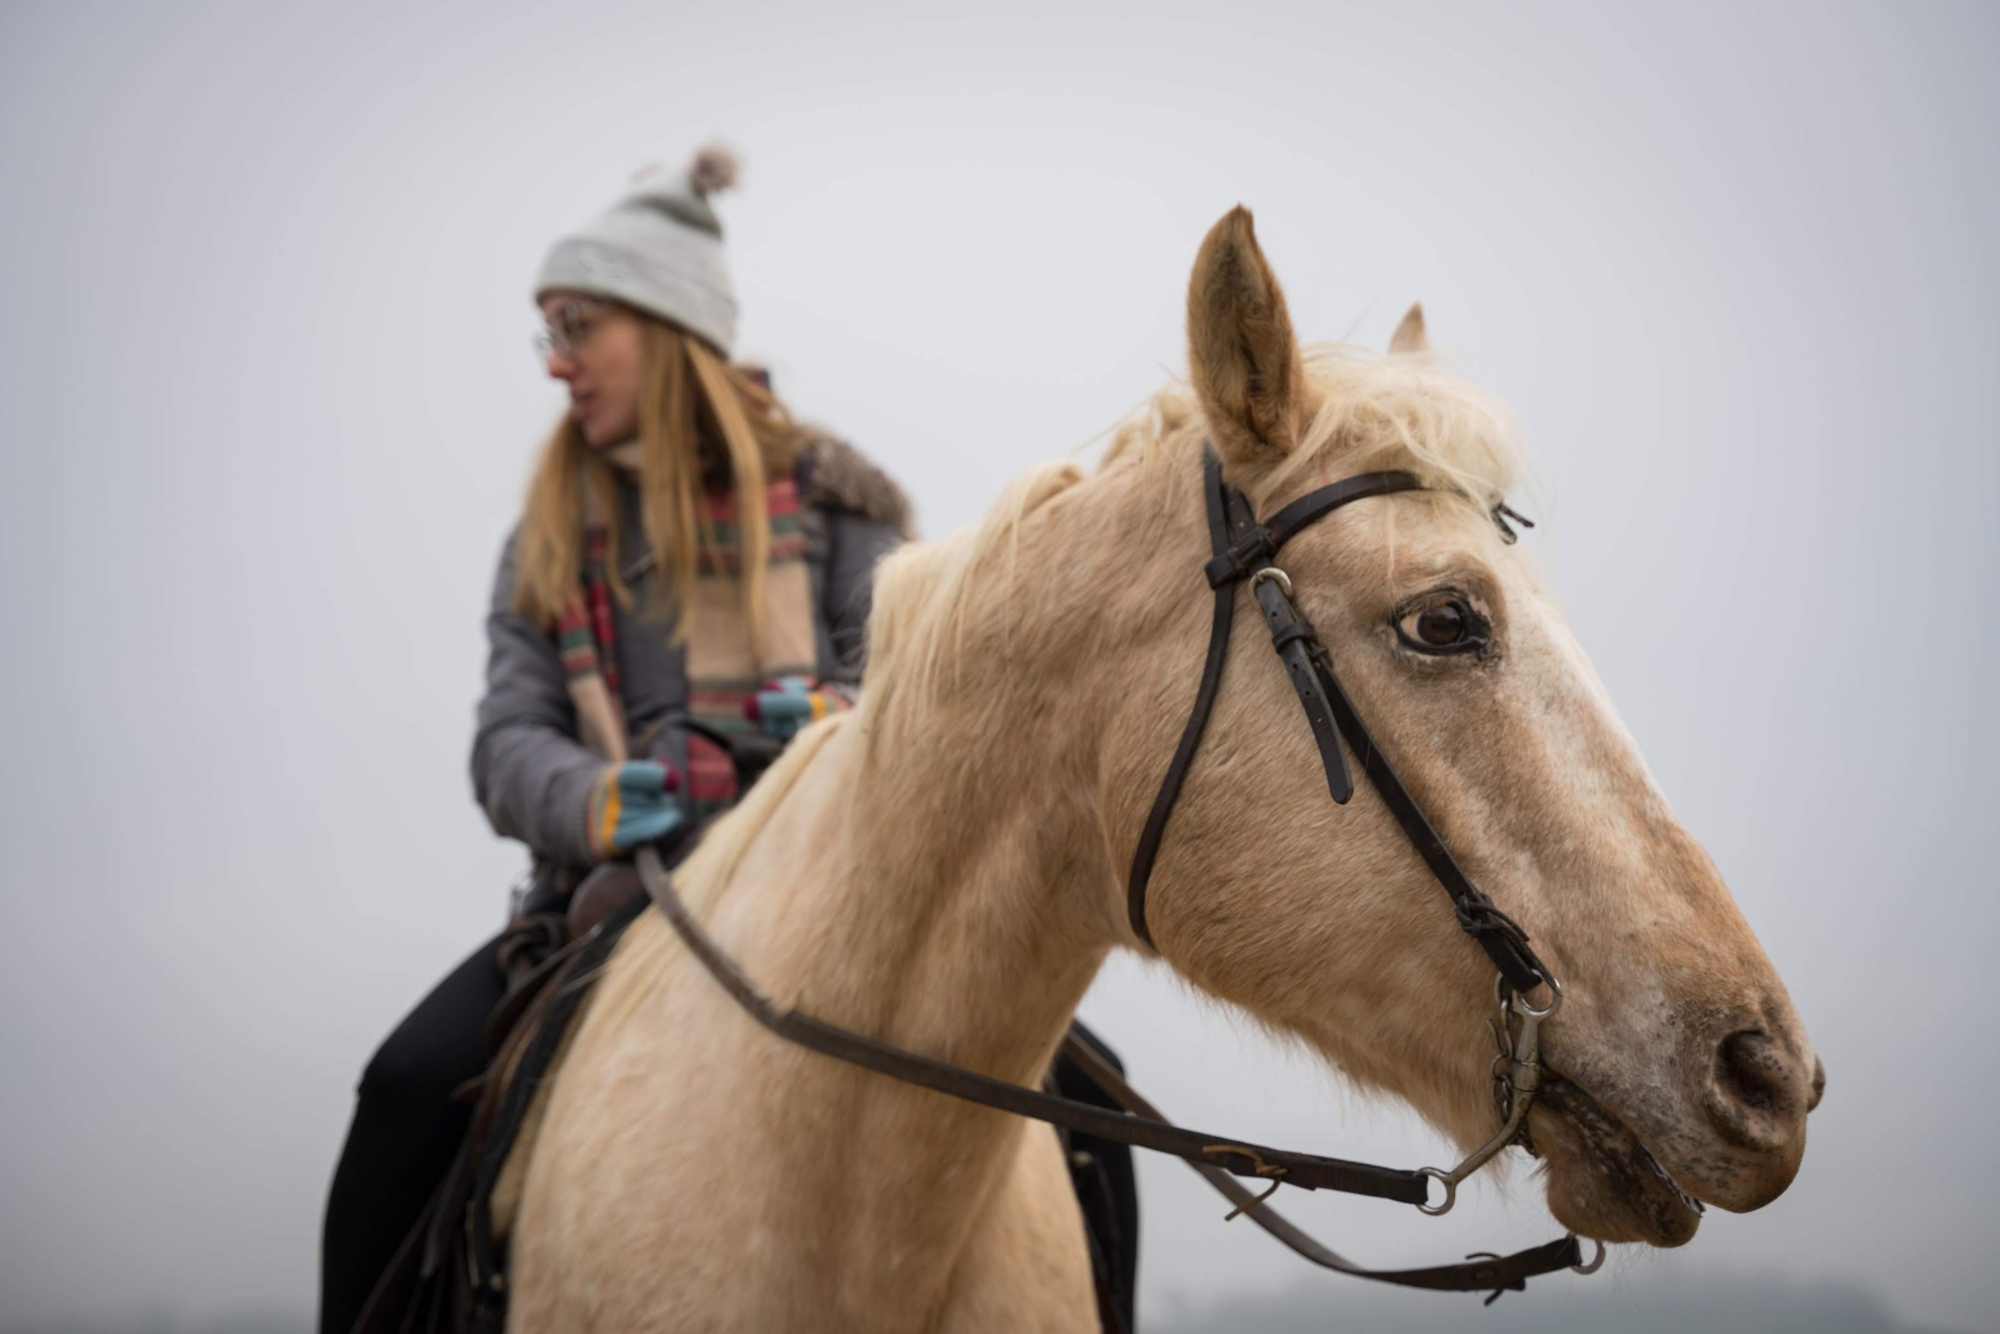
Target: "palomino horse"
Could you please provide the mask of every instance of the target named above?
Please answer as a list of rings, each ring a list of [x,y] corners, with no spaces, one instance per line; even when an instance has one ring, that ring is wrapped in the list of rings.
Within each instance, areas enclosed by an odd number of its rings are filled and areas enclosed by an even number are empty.
[[[1489,518],[1518,466],[1504,413],[1430,365],[1410,324],[1387,360],[1299,352],[1275,277],[1239,208],[1203,244],[1190,290],[1191,388],[1164,391],[1094,472],[1050,464],[1015,484],[980,528],[890,558],[877,583],[868,692],[857,710],[804,733],[677,876],[682,896],[719,944],[780,1004],[990,1076],[1035,1085],[1110,949],[1153,949],[1196,986],[1309,1043],[1360,1085],[1393,1092],[1467,1147],[1490,1137],[1493,971],[1368,783],[1336,807],[1287,676],[1250,634],[1232,642],[1215,708],[1150,876],[1147,946],[1128,920],[1125,872],[1192,698],[1209,619],[1202,459],[1207,440],[1260,513],[1307,489],[1372,468],[1414,471],[1428,488],[1345,505],[1285,548],[1288,576],[1372,732],[1463,867],[1527,931],[1567,994],[1542,1036],[1546,1081],[1528,1121],[1556,1220],[1587,1238],[1678,1246],[1695,1232],[1698,1200],[1734,1211],[1765,1205],[1793,1180],[1823,1077],[1786,991],[1699,844],[1678,824],[1531,566]],[[783,1042],[755,1026],[649,912],[614,954],[552,1088],[511,1231],[510,1322],[529,1330],[1093,1330],[1097,1321],[1085,1238],[1055,1133],[1047,1126],[915,1088]]]

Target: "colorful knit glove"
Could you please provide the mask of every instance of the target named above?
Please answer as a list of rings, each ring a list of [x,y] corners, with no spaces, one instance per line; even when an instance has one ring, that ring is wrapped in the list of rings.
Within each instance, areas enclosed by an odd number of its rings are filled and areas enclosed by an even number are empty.
[[[788,741],[805,727],[831,713],[843,711],[851,707],[845,697],[832,689],[820,687],[807,677],[789,676],[765,683],[761,690],[746,700],[743,707],[746,718],[759,724],[766,735],[781,741]]]
[[[669,766],[649,761],[634,761],[606,768],[592,787],[588,815],[588,836],[592,852],[600,859],[608,859],[663,837],[682,822],[684,814],[672,795],[680,786],[679,774]]]

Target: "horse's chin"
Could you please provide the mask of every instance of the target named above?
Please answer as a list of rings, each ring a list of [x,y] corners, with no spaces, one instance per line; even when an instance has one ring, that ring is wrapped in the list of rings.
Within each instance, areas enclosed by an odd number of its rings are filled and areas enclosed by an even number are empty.
[[[1692,1239],[1699,1224],[1702,1206],[1676,1183],[1633,1131],[1581,1087],[1552,1073],[1544,1078],[1529,1121],[1534,1142],[1545,1161],[1548,1206],[1557,1221],[1577,1234],[1606,1242],[1642,1242],[1659,1247],[1677,1247]]]

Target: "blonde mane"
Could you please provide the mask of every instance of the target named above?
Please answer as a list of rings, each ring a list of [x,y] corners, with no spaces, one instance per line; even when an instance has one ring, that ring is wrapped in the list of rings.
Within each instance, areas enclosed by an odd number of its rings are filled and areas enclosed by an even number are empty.
[[[1428,353],[1379,354],[1353,345],[1331,344],[1305,348],[1303,359],[1309,401],[1316,404],[1293,454],[1248,488],[1250,498],[1261,505],[1304,489],[1306,479],[1329,455],[1338,454],[1344,472],[1402,469],[1417,473],[1431,489],[1467,500],[1483,515],[1516,484],[1524,470],[1524,453],[1511,412],[1492,396],[1442,369]],[[1184,378],[1169,384],[1114,430],[1101,467],[1107,469],[1128,460],[1175,465],[1182,476],[1193,470],[1178,466],[1198,450],[1206,428],[1192,387]]]

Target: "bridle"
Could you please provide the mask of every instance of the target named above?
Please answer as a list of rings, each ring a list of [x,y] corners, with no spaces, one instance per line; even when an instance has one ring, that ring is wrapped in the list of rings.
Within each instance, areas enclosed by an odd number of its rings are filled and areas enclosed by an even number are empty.
[[[1205,729],[1218,690],[1232,628],[1237,586],[1247,580],[1310,725],[1334,802],[1345,805],[1354,789],[1339,741],[1342,736],[1419,854],[1452,900],[1461,928],[1484,948],[1507,985],[1522,997],[1546,983],[1554,994],[1549,1013],[1560,1003],[1560,989],[1551,973],[1529,947],[1526,932],[1471,883],[1380,751],[1336,678],[1326,645],[1294,603],[1291,580],[1274,562],[1286,543],[1316,521],[1357,500],[1426,488],[1413,473],[1398,471],[1365,473],[1319,488],[1282,507],[1267,523],[1258,523],[1245,496],[1222,478],[1220,461],[1212,449],[1205,450],[1204,475],[1213,557],[1203,569],[1216,598],[1206,662],[1193,709],[1141,833],[1128,879],[1128,912],[1135,935],[1153,945],[1145,914],[1147,886],[1165,828]]]
[[[1149,946],[1154,944],[1146,919],[1146,892],[1165,829],[1205,730],[1219,687],[1233,624],[1237,586],[1247,581],[1310,726],[1334,803],[1345,805],[1354,787],[1341,747],[1342,738],[1428,868],[1451,898],[1459,926],[1483,948],[1497,969],[1496,994],[1501,1011],[1493,1071],[1504,1124],[1495,1137],[1449,1172],[1427,1167],[1418,1174],[1440,1182],[1445,1196],[1438,1205],[1420,1201],[1419,1210],[1436,1216],[1452,1208],[1457,1183],[1519,1138],[1540,1080],[1538,1029],[1562,1005],[1561,985],[1529,945],[1527,933],[1469,879],[1372,737],[1337,679],[1327,646],[1294,601],[1291,579],[1274,563],[1288,541],[1317,521],[1355,501],[1427,488],[1413,472],[1383,471],[1359,474],[1311,491],[1279,509],[1267,522],[1259,523],[1246,496],[1223,478],[1220,458],[1211,446],[1204,449],[1204,489],[1213,556],[1203,569],[1216,598],[1205,665],[1193,708],[1140,835],[1128,880],[1128,913],[1133,932]],[[1533,526],[1502,503],[1492,510],[1506,542],[1516,539],[1502,512]],[[1550,992],[1546,1007],[1534,1007],[1527,996],[1545,984]],[[1508,1044],[1515,1016],[1520,1017],[1520,1033]]]
[[[656,849],[642,848],[636,860],[643,883],[691,953],[751,1017],[777,1035],[832,1057],[935,1091],[1110,1140],[1182,1157],[1251,1218],[1302,1256],[1329,1269],[1406,1286],[1462,1291],[1522,1289],[1527,1278],[1567,1268],[1590,1274],[1603,1262],[1602,1244],[1587,1266],[1574,1234],[1510,1256],[1478,1255],[1458,1264],[1388,1272],[1355,1265],[1306,1235],[1265,1203],[1279,1184],[1394,1199],[1436,1216],[1453,1207],[1457,1184],[1525,1135],[1526,1118],[1540,1085],[1539,1028],[1562,1004],[1561,986],[1528,944],[1528,934],[1469,880],[1377,746],[1335,676],[1327,647],[1294,602],[1291,580],[1274,562],[1288,541],[1316,521],[1353,501],[1426,488],[1416,475],[1398,470],[1360,474],[1312,491],[1259,523],[1247,498],[1225,479],[1212,446],[1204,453],[1204,482],[1213,557],[1203,569],[1216,598],[1206,662],[1193,709],[1143,827],[1128,880],[1128,912],[1134,933],[1149,946],[1145,893],[1167,824],[1211,713],[1226,659],[1238,586],[1247,582],[1307,717],[1334,802],[1345,804],[1354,792],[1341,738],[1452,902],[1460,928],[1483,948],[1499,973],[1494,1084],[1503,1124],[1491,1139],[1453,1168],[1394,1169],[1234,1141],[1172,1125],[1086,1045],[1071,1038],[1063,1050],[1128,1110],[1122,1113],[1002,1081],[900,1049],[770,1002],[687,912]],[[1263,1195],[1254,1195],[1232,1177],[1254,1178],[1271,1183]],[[1508,542],[1513,536],[1502,505],[1493,514]],[[1544,985],[1550,1000],[1539,1008],[1527,998]],[[1442,1200],[1430,1204],[1431,1182],[1442,1187]]]

